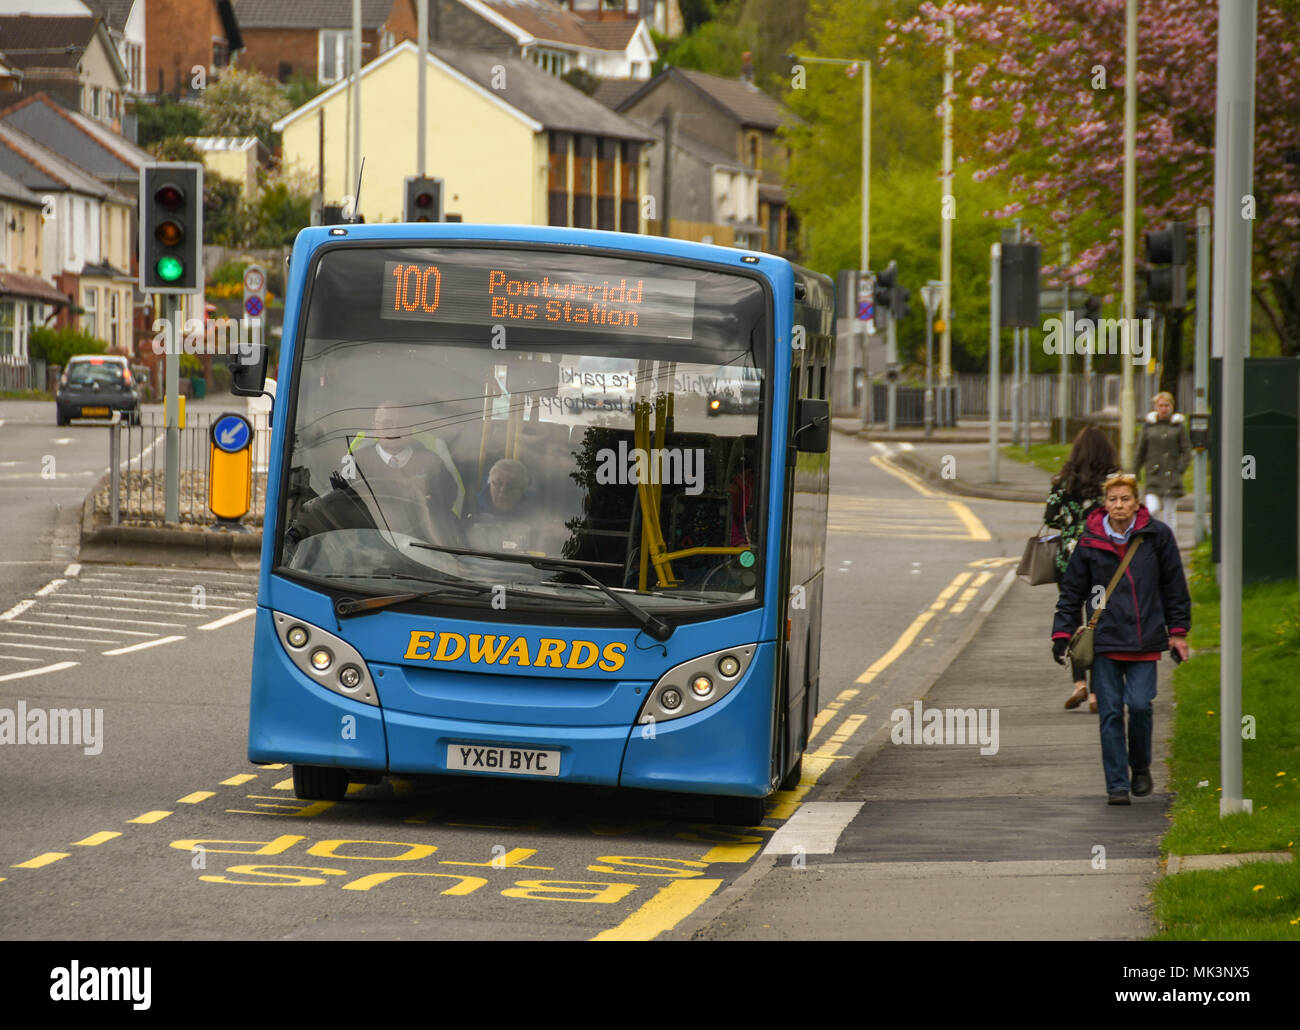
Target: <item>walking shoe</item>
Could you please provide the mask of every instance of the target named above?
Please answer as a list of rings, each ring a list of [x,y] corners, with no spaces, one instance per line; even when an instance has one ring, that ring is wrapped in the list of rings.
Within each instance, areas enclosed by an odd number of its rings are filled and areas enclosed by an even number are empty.
[[[1130,805],[1131,803],[1128,791],[1112,793],[1108,795],[1108,805]]]
[[[1139,797],[1144,797],[1152,793],[1153,787],[1153,782],[1148,770],[1134,770],[1132,774],[1132,795]]]
[[[1089,712],[1096,715],[1098,711],[1098,706],[1095,694],[1090,693],[1088,697],[1089,703]]]
[[[1087,695],[1087,689],[1085,685],[1075,690],[1066,701],[1064,705],[1065,709],[1070,710],[1081,704],[1085,699]]]

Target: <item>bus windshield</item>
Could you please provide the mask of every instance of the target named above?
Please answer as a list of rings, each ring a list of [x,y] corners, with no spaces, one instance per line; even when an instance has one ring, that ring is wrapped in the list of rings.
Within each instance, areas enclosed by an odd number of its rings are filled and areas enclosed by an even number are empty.
[[[611,589],[628,591],[641,608],[693,610],[724,603],[754,603],[761,590],[767,483],[764,398],[772,346],[769,296],[758,278],[687,265],[618,258],[584,250],[441,245],[437,247],[342,247],[324,250],[313,269],[297,354],[284,485],[285,527],[277,543],[276,566],[365,596],[442,588],[436,602],[491,609],[505,606],[579,610],[618,607],[583,575],[548,564],[539,569],[516,559],[525,555],[568,560]]]

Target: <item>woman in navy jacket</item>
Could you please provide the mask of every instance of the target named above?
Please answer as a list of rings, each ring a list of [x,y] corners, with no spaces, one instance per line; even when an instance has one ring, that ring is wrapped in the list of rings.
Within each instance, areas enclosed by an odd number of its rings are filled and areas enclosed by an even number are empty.
[[[1180,659],[1188,657],[1186,634],[1190,626],[1190,601],[1179,552],[1171,530],[1139,504],[1136,476],[1118,473],[1104,483],[1105,508],[1092,511],[1062,580],[1053,629],[1053,657],[1063,665],[1068,642],[1080,624],[1080,611],[1086,601],[1088,615],[1096,608],[1129,547],[1142,542],[1099,617],[1094,637],[1093,689],[1097,696],[1104,772],[1110,804],[1129,805],[1129,791],[1140,797],[1151,793],[1152,703],[1156,694],[1156,665],[1164,650],[1174,650]],[[1123,706],[1129,707],[1128,744],[1125,748]]]

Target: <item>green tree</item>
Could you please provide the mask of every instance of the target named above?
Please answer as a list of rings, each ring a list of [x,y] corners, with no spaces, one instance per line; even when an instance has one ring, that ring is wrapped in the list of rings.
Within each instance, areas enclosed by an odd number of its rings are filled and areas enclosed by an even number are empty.
[[[205,242],[225,246],[240,246],[244,244],[246,232],[242,210],[243,197],[240,184],[212,173],[204,173],[204,228]]]
[[[204,134],[219,136],[255,136],[270,146],[273,140],[272,124],[291,109],[287,100],[273,80],[259,73],[232,67],[204,91],[200,101]]]
[[[328,86],[322,83],[314,76],[299,72],[293,75],[280,87],[290,110],[294,110],[304,105],[326,90]]]
[[[275,247],[291,244],[299,231],[310,224],[310,197],[304,193],[296,192],[284,181],[269,183],[250,206],[252,215],[250,233],[246,242],[248,246],[259,248]]]
[[[137,142],[141,147],[150,148],[152,144],[171,137],[182,137],[202,134],[203,115],[199,108],[192,104],[166,99],[159,103],[140,103],[136,105],[137,128]]]
[[[45,360],[49,365],[58,365],[65,368],[70,357],[81,354],[102,354],[108,350],[107,342],[92,335],[87,331],[69,328],[59,329],[38,327],[32,329],[29,335],[29,352],[32,357]]]

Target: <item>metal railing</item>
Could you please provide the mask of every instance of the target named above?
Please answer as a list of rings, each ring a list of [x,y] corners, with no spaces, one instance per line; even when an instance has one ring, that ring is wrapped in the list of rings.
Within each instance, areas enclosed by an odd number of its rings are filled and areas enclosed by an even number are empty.
[[[166,473],[166,427],[163,411],[142,411],[139,424],[131,425],[124,420],[108,426],[109,460],[109,480],[97,490],[94,507],[96,521],[102,519],[110,525],[163,526],[165,517]],[[179,522],[183,525],[213,525],[218,521],[207,506],[212,423],[220,418],[224,412],[189,412],[180,434],[179,461]],[[263,521],[266,487],[266,470],[263,456],[269,454],[270,436],[269,414],[263,413],[246,413],[253,430],[249,513],[239,521],[248,527],[260,527]]]

